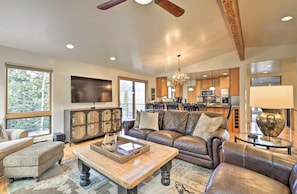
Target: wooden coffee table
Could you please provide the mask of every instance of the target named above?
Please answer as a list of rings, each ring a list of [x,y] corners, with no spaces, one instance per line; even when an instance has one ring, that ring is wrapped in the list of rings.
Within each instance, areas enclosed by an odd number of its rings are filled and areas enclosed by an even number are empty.
[[[150,150],[122,164],[119,163],[101,154],[90,149],[90,147],[88,146],[82,148],[74,149],[73,152],[78,158],[78,166],[81,173],[80,179],[80,186],[86,186],[90,184],[89,173],[90,168],[95,170],[104,176],[118,185],[118,193],[122,193],[137,194],[137,185],[142,182],[151,175],[158,170],[161,169],[161,183],[166,186],[170,184],[170,170],[172,166],[172,161],[178,154],[178,150],[174,148],[162,145],[147,141],[141,140],[127,136],[122,137],[129,138],[135,141],[139,141],[143,143],[150,144]]]

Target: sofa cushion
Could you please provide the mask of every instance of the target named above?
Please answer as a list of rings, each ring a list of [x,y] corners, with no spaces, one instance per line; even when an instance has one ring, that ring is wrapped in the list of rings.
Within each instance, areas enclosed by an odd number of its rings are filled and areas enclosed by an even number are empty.
[[[155,130],[149,129],[144,129],[134,128],[129,130],[129,134],[127,135],[137,138],[144,139],[144,140],[146,139],[148,134],[154,131]]]
[[[224,116],[222,115],[224,114],[215,112],[196,111],[191,111],[193,112],[189,112],[189,114],[186,129],[186,134],[188,135],[192,135],[193,132],[202,113],[203,113],[209,117],[213,118],[214,117]],[[227,119],[224,117],[222,123],[221,122],[220,128],[226,129],[227,127]]]
[[[162,129],[164,114],[165,114],[165,110],[161,109],[148,109],[144,111],[147,112],[151,112],[158,113],[158,117],[159,129]]]
[[[154,113],[146,112],[141,111],[140,114],[140,119],[139,128],[142,129],[142,128],[155,130],[159,130],[158,119],[158,113]]]
[[[174,142],[172,146],[180,150],[182,150],[188,152],[200,154],[204,154],[202,155],[208,154],[207,149],[207,142],[203,139],[199,137],[191,136],[188,135],[177,138]]]
[[[171,147],[173,146],[173,142],[178,138],[184,135],[178,132],[167,130],[158,130],[160,131],[155,131],[147,135],[147,140],[150,141],[164,145],[171,146]]]
[[[194,130],[192,135],[200,137],[207,141],[209,135],[217,130],[220,126],[223,120],[223,117],[217,117],[211,118],[206,115],[203,113],[202,113],[199,120],[198,121],[196,126]]]
[[[136,118],[135,119],[133,128],[139,128],[140,118],[140,111],[137,110],[136,113]]]
[[[163,125],[161,129],[167,130],[174,131],[178,132],[182,134],[185,134],[186,127],[188,116],[188,112],[186,111],[173,110],[169,110],[165,112],[163,120]]]
[[[221,163],[213,172],[208,184],[206,188],[206,193],[214,193],[218,194],[233,193],[247,194],[254,193],[280,193],[284,194],[291,193],[289,187],[273,179],[261,174],[241,167],[226,163]]]

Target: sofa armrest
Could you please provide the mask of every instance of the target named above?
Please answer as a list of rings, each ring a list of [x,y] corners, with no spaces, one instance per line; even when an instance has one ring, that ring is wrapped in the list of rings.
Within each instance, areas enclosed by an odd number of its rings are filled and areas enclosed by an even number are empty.
[[[214,138],[218,138],[222,140],[222,141],[226,141],[229,140],[230,136],[227,130],[222,128],[219,128],[218,130],[212,133],[208,136],[208,142],[212,141]]]
[[[223,162],[239,166],[259,173],[265,175],[278,181],[286,185],[289,185],[289,178],[293,167],[296,161],[289,155],[271,152],[272,151],[262,149],[246,144],[241,144],[225,141],[222,147],[222,158]]]
[[[229,140],[229,134],[227,130],[222,128],[219,128],[218,130],[212,133],[208,136],[207,143],[207,147],[209,155],[213,160],[214,169],[220,162],[220,150],[223,142],[227,140]]]
[[[22,138],[27,137],[28,137],[28,131],[23,129],[6,129],[6,132],[9,138],[9,140],[13,140]]]
[[[129,134],[129,129],[132,129],[134,125],[135,120],[126,120],[128,121],[123,121],[124,134],[127,135]]]

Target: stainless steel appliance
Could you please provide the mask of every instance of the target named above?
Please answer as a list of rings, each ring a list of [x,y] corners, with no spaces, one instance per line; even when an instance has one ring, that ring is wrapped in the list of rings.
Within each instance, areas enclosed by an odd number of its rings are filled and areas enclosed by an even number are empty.
[[[215,94],[214,90],[201,90],[201,96],[215,96]]]
[[[229,98],[230,97],[221,97],[221,104],[226,105],[227,105],[231,102],[228,101],[230,101]]]
[[[230,102],[229,89],[228,88],[225,88],[221,89],[221,104],[224,105],[228,105]]]

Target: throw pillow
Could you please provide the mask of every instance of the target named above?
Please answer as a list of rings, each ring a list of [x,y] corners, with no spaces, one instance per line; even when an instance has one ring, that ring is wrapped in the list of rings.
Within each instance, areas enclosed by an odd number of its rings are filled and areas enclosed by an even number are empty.
[[[197,123],[192,135],[200,137],[207,141],[208,136],[213,132],[214,132],[218,129],[221,124],[223,120],[223,117],[214,117],[212,118],[207,116],[206,114],[202,113]]]
[[[9,139],[7,134],[5,130],[5,128],[4,130],[0,124],[0,142],[4,141],[8,141],[8,139]]]
[[[140,118],[140,111],[137,110],[136,114],[136,118],[135,119],[133,128],[139,128]]]
[[[158,123],[158,113],[154,113],[146,112],[141,111],[140,114],[140,120],[139,127],[140,129],[143,128],[155,130],[159,130]]]

